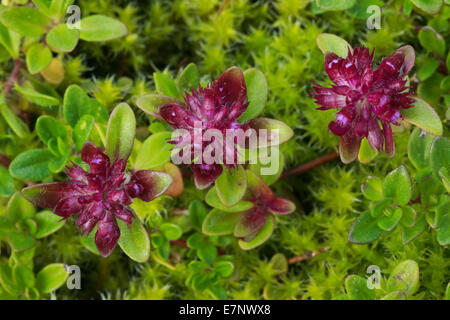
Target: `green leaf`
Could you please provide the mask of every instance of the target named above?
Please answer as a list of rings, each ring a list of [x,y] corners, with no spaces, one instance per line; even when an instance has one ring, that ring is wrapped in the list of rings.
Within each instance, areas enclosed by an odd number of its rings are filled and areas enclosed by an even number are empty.
[[[437,236],[438,243],[444,246],[450,244],[450,199],[447,197],[446,201],[445,201],[438,206],[436,210],[436,218]]]
[[[14,251],[23,251],[30,248],[34,246],[36,241],[34,237],[23,233],[17,232],[10,232],[7,237],[9,243]]]
[[[272,234],[273,231],[275,226],[275,218],[272,216],[268,216],[265,224],[256,235],[252,236],[252,238],[247,241],[246,239],[240,239],[238,243],[242,250],[249,250],[261,245],[262,244],[269,239]]]
[[[397,208],[390,210],[389,209],[390,214],[382,216],[378,221],[378,226],[382,229],[386,231],[391,231],[395,228],[402,218],[403,212],[401,208],[397,207]]]
[[[183,231],[178,225],[170,223],[163,223],[160,227],[160,229],[163,234],[167,239],[172,240],[176,240],[180,238],[182,236],[183,232]]]
[[[339,57],[346,58],[348,54],[349,48],[352,48],[349,43],[345,40],[333,34],[325,33],[317,35],[316,42],[319,48],[324,54],[328,52],[332,52],[339,56]]]
[[[426,134],[419,129],[417,127],[412,133],[409,140],[408,145],[408,156],[412,164],[418,169],[422,169],[426,168],[430,166],[430,151],[434,136]]]
[[[7,215],[12,221],[16,222],[21,220],[25,220],[33,217],[36,212],[36,209],[33,204],[24,198],[20,192],[16,192],[9,200],[7,206]]]
[[[61,53],[62,52],[70,52],[74,50],[78,42],[80,35],[78,30],[69,28],[67,24],[60,24],[55,27],[51,29],[48,33],[46,37],[46,42],[49,47],[55,52]]]
[[[379,238],[383,234],[383,230],[377,225],[377,219],[371,216],[370,211],[366,211],[360,215],[353,223],[350,229],[348,240],[353,243],[362,244],[368,243],[373,241]]]
[[[228,277],[232,275],[234,271],[234,266],[232,262],[226,261],[221,261],[216,263],[213,269],[215,271],[222,277],[224,278]]]
[[[245,193],[247,188],[247,178],[245,170],[242,165],[238,165],[237,169],[232,169],[228,170],[225,168],[220,176],[216,179],[215,184],[216,191],[218,196],[224,205],[230,207],[236,204],[241,200]]]
[[[254,118],[248,122],[251,128],[258,132],[258,147],[261,148],[267,148],[267,147],[279,145],[289,140],[293,137],[294,133],[291,128],[281,121],[273,119],[265,118]],[[260,130],[267,130],[266,135],[267,139],[262,139],[261,132]]]
[[[187,244],[189,248],[194,249],[198,249],[203,247],[206,246],[207,242],[204,240],[202,235],[198,233],[193,233],[187,240]]]
[[[119,38],[125,36],[128,32],[126,26],[121,22],[115,19],[102,15],[93,15],[88,17],[87,17],[80,20],[80,37],[82,40],[94,42],[99,41],[107,41]]]
[[[277,275],[282,274],[288,272],[289,263],[288,262],[285,256],[286,255],[280,254],[282,253],[278,253],[274,255],[273,255],[270,261],[270,265],[273,270],[274,271],[275,271]]]
[[[49,9],[51,14],[54,15],[60,19],[66,14],[68,6],[69,7],[72,3],[73,5],[74,0],[52,0]]]
[[[433,174],[437,177],[439,177],[439,169],[444,168],[450,169],[450,140],[444,137],[436,137],[433,141],[431,147],[431,155],[430,153],[431,167]]]
[[[83,115],[79,120],[75,126],[72,133],[72,137],[75,144],[76,148],[77,151],[81,151],[84,144],[88,139],[89,137],[95,122],[95,118],[91,115]]]
[[[46,107],[54,106],[58,106],[60,104],[60,100],[56,97],[50,95],[44,94],[31,88],[22,87],[15,83],[14,85],[16,90],[20,93],[27,97],[28,99],[29,100],[39,106]]]
[[[35,277],[33,272],[30,268],[20,265],[18,265],[13,268],[13,278],[15,283],[23,290],[26,288],[30,288],[34,287],[35,283]]]
[[[134,113],[128,104],[124,103],[121,103],[112,111],[108,124],[106,142],[106,151],[111,159],[120,159],[127,160],[133,148],[136,126],[136,121]]]
[[[412,193],[412,189],[411,180],[408,171],[403,165],[390,172],[384,179],[382,187],[385,198],[389,198],[393,200],[395,204],[401,205],[401,206],[405,205],[410,201]]]
[[[207,204],[222,211],[229,212],[242,212],[247,210],[253,207],[253,203],[248,201],[240,201],[236,204],[230,207],[227,206],[223,204],[219,197],[215,186],[214,186],[212,187],[211,187],[206,195],[205,200]]]
[[[158,113],[158,107],[168,104],[174,104],[183,105],[183,102],[175,98],[169,96],[156,94],[149,94],[139,97],[136,101],[136,105],[142,110],[146,113],[156,117],[160,117]]]
[[[440,177],[442,180],[442,182],[448,193],[450,193],[450,173],[448,168],[442,167],[439,171],[438,173]]]
[[[384,1],[376,0],[357,0],[355,4],[348,12],[353,16],[354,16],[359,19],[368,19],[374,12],[370,10],[368,10],[369,6],[377,6],[381,8],[384,7],[385,3]]]
[[[59,121],[52,117],[43,115],[44,116],[40,116],[36,122],[36,131],[39,137],[45,144],[49,145],[49,140],[53,138],[56,139],[60,138],[64,141],[68,140],[67,139],[67,132],[63,124],[62,125]]]
[[[213,244],[209,243],[205,246],[201,247],[197,249],[197,254],[200,259],[201,260],[210,265],[211,264],[214,262],[217,256],[217,249]]]
[[[349,275],[345,280],[345,286],[348,297],[352,300],[375,300],[375,290],[368,287],[366,279],[360,276],[356,275]]]
[[[65,220],[62,220],[60,216],[58,216],[51,211],[47,210],[40,212],[36,215],[34,219],[37,224],[37,231],[35,235],[36,238],[39,239],[46,237],[51,234],[59,230],[65,224]]]
[[[2,103],[1,105],[0,103],[0,111],[3,117],[7,123],[16,135],[20,138],[24,138],[29,134],[29,130],[27,125],[17,116],[12,112],[6,104]]]
[[[397,265],[392,272],[387,282],[387,287],[389,291],[400,291],[404,292],[407,297],[411,296],[418,290],[419,286],[419,266],[415,261],[411,260],[406,260]]]
[[[381,298],[379,299],[382,300],[406,300],[406,295],[402,292],[404,291],[394,291],[390,293],[389,293]]]
[[[176,83],[170,76],[165,73],[157,72],[156,71],[153,75],[157,92],[160,94],[171,97],[175,98],[179,98],[180,96]]]
[[[66,90],[64,95],[63,104],[63,111],[64,117],[71,127],[75,127],[78,122],[81,118],[83,116],[91,113],[91,106],[89,98],[82,88],[77,85],[70,85]]]
[[[431,55],[425,56],[425,60],[422,65],[418,71],[417,75],[419,79],[419,80],[423,81],[427,79],[436,71],[440,64],[440,61]]]
[[[54,157],[52,153],[48,150],[44,149],[32,149],[24,152],[20,154],[11,162],[9,170],[10,170],[10,173],[14,178],[26,181],[38,181],[44,179],[50,175],[50,171],[48,165],[52,161]]]
[[[316,4],[319,8],[331,11],[337,11],[349,9],[355,5],[356,0],[315,0]]]
[[[450,300],[450,281],[447,285],[445,293],[445,300]]]
[[[416,91],[417,91],[418,96],[432,105],[436,105],[439,104],[441,96],[445,92],[442,92],[440,88],[441,82],[444,77],[441,73],[435,72],[431,77],[424,81],[419,82],[419,84]],[[434,124],[434,122],[431,123]]]
[[[360,148],[358,154],[358,159],[360,163],[365,164],[370,163],[377,156],[378,152],[377,150],[372,149],[367,139],[368,138],[363,138],[361,142]]]
[[[120,229],[121,235],[118,242],[120,247],[125,253],[128,256],[133,260],[140,263],[146,262],[149,258],[150,254],[150,240],[148,236],[147,232],[141,222],[137,219],[133,219],[132,225],[128,226],[126,223],[121,220],[117,220]]]
[[[436,112],[428,103],[423,100],[419,98],[415,97],[414,106],[410,108],[401,110],[401,114],[404,116],[404,120],[410,123],[415,125],[425,131],[431,134],[436,135],[442,135],[443,131],[442,123],[439,116]]]
[[[65,268],[65,265],[61,263],[53,263],[55,264],[50,264],[45,267],[37,274],[36,279],[36,288],[42,293],[50,293],[56,290],[66,283],[69,274],[68,273]]]
[[[244,77],[247,88],[247,93],[249,104],[245,112],[240,116],[239,121],[241,122],[245,122],[256,117],[261,114],[264,108],[267,101],[268,91],[268,84],[266,79],[263,73],[259,70],[255,68],[252,68],[244,71]]]
[[[29,48],[26,53],[26,61],[27,67],[31,74],[35,74],[40,72],[50,65],[52,58],[52,54],[49,48],[41,43],[36,43]]]
[[[239,218],[243,214],[240,212],[227,212],[217,209],[211,210],[203,221],[202,232],[207,235],[211,236],[215,236],[232,234],[234,230],[236,224]]]
[[[259,156],[256,157],[255,161],[250,161],[248,168],[253,172],[260,176],[266,185],[270,186],[271,185],[278,181],[283,172],[284,166],[284,157],[282,152],[277,148],[272,149],[274,150],[267,150],[268,152],[263,155],[263,152],[260,148],[259,152]]]
[[[17,33],[11,30],[10,30],[2,24],[0,22],[0,42],[5,48],[11,56],[12,58],[17,59],[19,56],[20,47],[21,43],[21,39],[22,37]]]
[[[0,166],[0,197],[7,197],[11,196],[14,192],[15,188],[14,180],[11,176],[8,170],[2,166]]]
[[[446,49],[446,43],[443,37],[438,33],[430,26],[426,26],[421,28],[419,32],[418,37],[419,41],[423,48],[427,49],[429,51],[436,53],[442,57],[446,56],[445,55]]]
[[[368,199],[374,201],[379,201],[383,199],[382,186],[382,181],[380,178],[372,176],[368,176],[366,180],[361,186],[361,190],[364,196]]]
[[[199,84],[199,74],[197,66],[193,63],[189,63],[183,70],[179,75],[177,78],[177,86],[178,90],[180,93],[184,93],[186,91],[191,90],[191,88],[197,88]]]
[[[100,254],[96,245],[95,240],[95,234],[97,230],[97,225],[87,236],[85,235],[80,237],[80,243],[93,254],[100,255]]]
[[[202,224],[207,214],[206,208],[205,207],[202,202],[201,202],[197,200],[194,200],[190,202],[188,210],[189,215],[189,219],[191,223],[196,230],[201,231],[202,229]]]
[[[170,161],[171,153],[171,149],[175,146],[169,143],[172,133],[170,132],[159,132],[151,135],[144,142],[141,146],[137,155],[134,167],[137,170],[145,170],[157,168]]]
[[[0,262],[0,285],[1,283],[0,289],[4,288],[8,293],[14,297],[18,296],[21,292],[21,291],[14,282],[11,267],[6,264],[7,263]]]
[[[36,9],[31,7],[22,6],[20,7],[13,7],[0,11],[0,21],[7,27],[20,34],[24,36],[31,37],[38,37],[46,32],[46,28],[50,22],[49,18]]]
[[[409,0],[417,7],[429,14],[435,14],[439,12],[442,6],[443,2],[442,0]]]

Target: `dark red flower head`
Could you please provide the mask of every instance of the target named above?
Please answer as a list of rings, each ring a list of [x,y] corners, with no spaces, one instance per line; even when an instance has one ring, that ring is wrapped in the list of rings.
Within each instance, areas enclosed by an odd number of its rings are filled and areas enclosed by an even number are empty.
[[[362,138],[366,137],[370,145],[380,151],[384,150],[389,156],[393,156],[396,151],[392,134],[391,124],[399,125],[398,119],[402,118],[400,110],[412,107],[414,100],[408,91],[405,78],[414,65],[415,57],[414,49],[408,45],[398,49],[390,56],[382,60],[381,64],[373,71],[373,56],[366,47],[355,47],[352,52],[349,47],[348,56],[344,59],[333,53],[325,53],[325,70],[334,84],[330,89],[315,84],[311,95],[320,106],[319,110],[327,110],[333,108],[340,109],[335,120],[329,124],[329,130],[334,134],[340,137],[340,151],[342,162],[349,163],[356,159]]]
[[[247,171],[248,183],[247,195],[243,199],[253,203],[253,207],[242,214],[237,223],[234,232],[235,237],[245,238],[255,234],[263,227],[268,218],[273,218],[273,214],[280,214],[284,215],[292,213],[296,208],[294,203],[286,199],[276,197],[271,189],[263,181],[263,180],[251,171]]]
[[[69,181],[37,185],[26,188],[22,191],[25,197],[39,207],[52,209],[54,213],[65,219],[79,213],[76,224],[83,234],[89,234],[96,225],[99,226],[95,235],[95,242],[100,253],[106,257],[113,251],[120,236],[120,231],[115,218],[120,219],[130,225],[134,216],[129,206],[134,198],[139,198],[145,201],[150,201],[164,193],[170,185],[172,180],[171,176],[163,172],[148,170],[138,171],[130,175],[125,173],[126,161],[122,159],[116,160],[111,164],[108,156],[92,143],[87,142],[81,152],[81,159],[89,165],[91,171],[87,172],[75,164],[68,168]]]
[[[248,106],[247,91],[243,73],[238,67],[231,67],[224,72],[213,82],[204,88],[192,89],[191,94],[186,93],[184,98],[185,104],[170,104],[164,105],[159,108],[159,113],[162,118],[175,129],[186,129],[194,142],[194,131],[195,123],[200,124],[199,128],[204,132],[209,129],[217,129],[225,136],[227,129],[233,130],[237,129],[241,129],[245,130],[248,126],[237,121]],[[194,180],[198,189],[203,189],[211,185],[222,172],[222,165],[217,163],[209,164],[204,162],[191,165],[194,173]],[[200,145],[191,144],[191,152],[192,160],[194,160],[195,149],[203,150],[214,141],[209,142],[204,142]],[[223,146],[223,160],[229,153],[237,162],[237,150],[234,148],[226,148],[225,143]],[[175,139],[173,143],[178,144],[181,140]],[[227,164],[228,167],[233,167],[234,165]]]

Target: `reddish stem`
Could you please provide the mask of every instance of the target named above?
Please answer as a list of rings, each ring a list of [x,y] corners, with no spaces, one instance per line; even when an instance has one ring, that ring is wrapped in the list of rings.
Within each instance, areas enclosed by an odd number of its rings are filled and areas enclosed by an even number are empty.
[[[17,59],[16,58],[14,67],[5,83],[4,88],[4,93],[5,97],[7,97],[11,90],[14,84],[18,79],[20,71],[22,67],[22,61],[19,59]]]
[[[178,240],[171,240],[170,243],[171,245],[175,245],[189,250],[190,249],[187,244],[185,240],[181,239],[176,239]]]
[[[301,165],[298,167],[293,169],[286,172],[281,175],[280,180],[293,175],[297,175],[308,171],[314,168],[331,161],[339,157],[339,154],[335,151],[333,151],[329,153],[322,156],[311,161]]]
[[[288,260],[288,263],[291,264],[313,258],[319,254],[329,250],[331,248],[327,247],[326,247],[313,251],[309,251],[301,255],[293,257]]]
[[[0,165],[5,166],[3,167],[8,168],[10,164],[11,161],[7,156],[0,154]]]

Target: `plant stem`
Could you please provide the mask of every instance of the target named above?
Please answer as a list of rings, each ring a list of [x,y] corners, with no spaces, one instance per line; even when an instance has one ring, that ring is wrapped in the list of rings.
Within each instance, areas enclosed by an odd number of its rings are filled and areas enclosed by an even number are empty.
[[[171,240],[170,243],[171,245],[175,245],[189,250],[190,249],[187,245],[186,241],[182,239],[179,239],[175,240]]]
[[[329,247],[323,247],[323,248],[313,251],[309,251],[301,255],[293,257],[288,260],[288,263],[291,264],[313,258],[319,254],[329,250],[331,248]]]
[[[3,92],[6,98],[10,92],[14,84],[18,79],[20,71],[22,67],[22,62],[20,59],[16,59],[14,63],[15,63],[13,69],[10,74],[8,78],[5,83]]]
[[[280,177],[280,180],[293,175],[297,175],[308,171],[316,167],[331,161],[339,157],[339,154],[335,151],[333,151],[329,153],[322,156],[311,161],[301,165],[298,167],[283,173]]]
[[[0,154],[0,165],[5,166],[3,167],[8,168],[10,164],[11,161],[7,156]]]

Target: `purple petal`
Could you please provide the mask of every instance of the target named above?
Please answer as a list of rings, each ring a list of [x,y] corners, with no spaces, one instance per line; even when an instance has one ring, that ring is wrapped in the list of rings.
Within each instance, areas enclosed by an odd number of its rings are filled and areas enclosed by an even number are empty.
[[[351,127],[352,121],[350,114],[345,110],[341,110],[343,111],[338,112],[336,118],[336,120],[331,122],[330,123],[328,127],[330,131],[334,134],[338,136],[343,136],[349,129]]]
[[[110,166],[110,160],[108,156],[104,153],[96,146],[90,142],[86,142],[83,147],[81,153],[81,159],[85,162],[90,165],[90,174],[98,174],[105,175]]]
[[[255,233],[263,227],[266,221],[266,217],[268,214],[268,212],[260,212],[253,210],[245,211],[238,220],[234,230],[234,235],[239,238],[243,238]]]
[[[336,85],[343,86],[355,87],[359,84],[360,78],[357,69],[355,65],[351,60],[347,59],[343,59],[339,57],[335,54],[330,52],[325,54],[325,70],[331,79]]]
[[[340,108],[346,106],[346,96],[342,95],[336,93],[337,90],[341,90],[343,89],[327,88],[317,85],[313,86],[314,91],[310,95],[315,99],[315,103],[321,106],[318,110],[326,110],[334,108]]]
[[[202,121],[189,111],[182,107],[178,105],[174,104],[170,104],[168,105],[164,105],[159,108],[159,113],[164,120],[170,125],[174,128],[181,129],[191,129],[194,127],[195,121]]]
[[[395,154],[395,146],[393,136],[392,129],[389,123],[383,121],[382,124],[383,129],[383,133],[385,137],[385,151],[388,156],[389,157],[393,157]]]
[[[134,173],[130,181],[129,185],[126,186],[128,192],[132,197],[136,197],[144,201],[150,201],[163,194],[170,186],[172,182],[172,177],[168,174],[164,172],[149,170],[142,170]]]
[[[128,205],[132,203],[132,200],[128,194],[125,190],[121,189],[117,190],[113,190],[108,193],[107,197],[108,201],[112,202],[112,203],[124,205]]]
[[[367,72],[367,70],[372,70],[373,58],[374,51],[370,52],[368,48],[364,47],[355,47],[352,52],[347,58],[347,59],[351,59],[356,67],[359,73],[362,74]]]
[[[268,203],[274,199],[274,194],[272,190],[268,187],[260,177],[251,171],[247,170],[247,189],[250,196],[249,200],[251,201],[257,199],[261,199]]]
[[[79,216],[77,220],[76,219],[76,224],[81,231],[82,235],[85,234],[89,234],[92,230],[99,220],[103,219],[105,212],[103,207],[102,202],[93,202],[85,207],[85,208]]]
[[[193,171],[194,175],[194,182],[196,186],[200,191],[210,186],[221,174],[223,170],[222,166],[218,164],[208,165],[202,165],[193,164],[191,167]]]
[[[247,90],[246,86],[243,72],[237,67],[233,66],[225,71],[217,78],[213,84],[213,86],[216,95],[220,98],[221,104],[229,108],[235,104],[245,104],[247,99]]]
[[[64,218],[67,218],[73,215],[78,213],[83,209],[84,205],[80,203],[78,197],[76,196],[69,196],[69,197],[61,199],[56,205],[54,209],[53,208],[54,213]]]
[[[280,214],[284,215],[289,214],[295,211],[296,207],[294,203],[286,199],[280,198],[274,198],[273,200],[268,203],[269,211],[275,214]]]
[[[406,75],[410,72],[413,67],[415,63],[415,52],[414,48],[410,45],[405,45],[395,51],[403,53],[404,57],[402,72],[401,77],[405,76]]]
[[[123,221],[129,225],[133,224],[132,223],[132,219],[136,217],[135,216],[133,212],[128,208],[123,206],[114,206],[111,212],[114,213],[115,217],[122,220]]]
[[[95,242],[98,249],[101,255],[105,257],[109,256],[113,251],[115,247],[120,236],[120,230],[115,219],[114,218],[111,213],[106,213],[103,218],[103,219],[98,222],[98,227],[97,231],[95,235]]]
[[[381,152],[383,147],[383,144],[384,140],[383,135],[377,120],[375,119],[371,119],[368,124],[368,141],[372,148],[376,149]]]
[[[24,197],[35,205],[39,207],[44,208],[53,209],[60,200],[69,196],[76,193],[70,183],[60,182],[53,182],[55,183],[42,184],[31,186],[23,189],[22,193]]]

